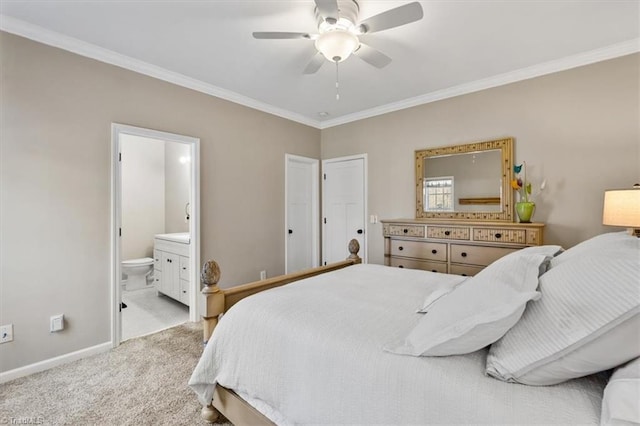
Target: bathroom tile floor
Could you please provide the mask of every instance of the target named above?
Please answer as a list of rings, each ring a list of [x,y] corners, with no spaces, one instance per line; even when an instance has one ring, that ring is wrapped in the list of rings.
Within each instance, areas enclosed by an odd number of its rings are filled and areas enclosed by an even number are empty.
[[[187,322],[189,317],[189,308],[186,306],[164,295],[158,295],[154,287],[131,291],[122,290],[122,302],[128,306],[122,310],[122,341],[132,338],[148,334]]]

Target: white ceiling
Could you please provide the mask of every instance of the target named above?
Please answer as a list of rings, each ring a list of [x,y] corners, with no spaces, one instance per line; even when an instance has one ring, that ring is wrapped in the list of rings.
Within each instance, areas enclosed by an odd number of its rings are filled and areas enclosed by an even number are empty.
[[[487,0],[421,1],[425,17],[418,22],[360,37],[363,41],[393,58],[393,63],[382,69],[375,68],[355,56],[340,64],[340,100],[335,99],[335,66],[327,61],[316,74],[303,75],[302,71],[315,53],[312,40],[255,40],[252,31],[317,32],[313,0],[245,0],[173,1],[169,0],[35,1],[0,0],[0,29],[256,108],[319,128],[323,128],[415,105],[640,51],[640,0],[588,0]],[[361,20],[409,1],[358,0]]]

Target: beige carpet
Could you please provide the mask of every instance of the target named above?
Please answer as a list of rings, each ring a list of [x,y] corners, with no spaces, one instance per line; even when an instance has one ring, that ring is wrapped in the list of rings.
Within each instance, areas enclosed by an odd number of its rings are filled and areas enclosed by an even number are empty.
[[[117,425],[187,425],[206,424],[200,417],[200,406],[194,393],[188,388],[187,383],[202,351],[202,337],[201,324],[188,323],[150,335],[127,341],[114,350],[0,385],[0,424],[20,424]]]

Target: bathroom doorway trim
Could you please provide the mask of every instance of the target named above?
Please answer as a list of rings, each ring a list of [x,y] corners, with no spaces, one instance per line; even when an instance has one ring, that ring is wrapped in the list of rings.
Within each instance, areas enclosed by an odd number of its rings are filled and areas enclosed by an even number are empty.
[[[121,270],[121,231],[122,192],[121,188],[120,135],[129,135],[185,144],[190,145],[191,165],[191,173],[190,186],[191,198],[189,227],[191,240],[190,249],[190,279],[189,306],[189,321],[196,322],[200,315],[200,294],[199,281],[200,249],[200,139],[192,137],[116,123],[111,123],[111,227],[110,231],[111,237],[111,277],[111,338],[113,347],[120,345],[122,328],[120,311],[121,291],[120,284]]]

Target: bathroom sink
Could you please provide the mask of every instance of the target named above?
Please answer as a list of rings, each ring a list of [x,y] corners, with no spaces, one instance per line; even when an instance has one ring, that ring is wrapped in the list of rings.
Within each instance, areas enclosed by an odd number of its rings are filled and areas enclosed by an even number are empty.
[[[189,244],[190,242],[190,235],[187,231],[182,233],[157,234],[156,233],[155,238],[185,244]]]

